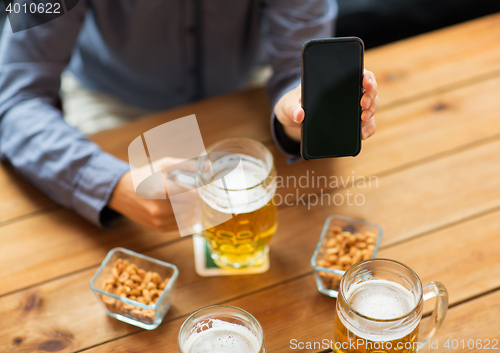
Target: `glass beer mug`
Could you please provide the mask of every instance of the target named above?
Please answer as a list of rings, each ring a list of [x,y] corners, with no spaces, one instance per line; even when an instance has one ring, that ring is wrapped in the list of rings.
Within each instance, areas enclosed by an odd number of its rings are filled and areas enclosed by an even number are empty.
[[[231,138],[216,143],[207,149],[206,154],[199,157],[196,175],[192,175],[193,182],[196,186],[200,197],[199,232],[206,240],[213,260],[221,267],[242,268],[261,263],[264,259],[268,252],[268,245],[277,228],[277,211],[273,199],[276,189],[276,173],[272,155],[268,149],[260,143],[251,139]],[[171,173],[169,178],[175,180],[186,180],[186,172],[176,170]]]
[[[415,352],[429,342],[441,325],[446,315],[448,302],[448,294],[444,286],[438,282],[432,282],[422,285],[417,275],[407,266],[394,260],[382,259],[371,259],[358,263],[350,268],[344,275],[341,281],[336,307],[333,341],[334,347],[334,352],[360,352],[364,353],[373,352],[393,352],[398,353]],[[420,326],[424,301],[436,297],[436,305],[428,323],[424,326]]]
[[[188,317],[181,327],[178,337],[178,353],[194,353],[198,352],[211,353],[265,353],[264,340],[264,334],[260,323],[249,313],[237,307],[221,305],[216,305],[199,310]]]

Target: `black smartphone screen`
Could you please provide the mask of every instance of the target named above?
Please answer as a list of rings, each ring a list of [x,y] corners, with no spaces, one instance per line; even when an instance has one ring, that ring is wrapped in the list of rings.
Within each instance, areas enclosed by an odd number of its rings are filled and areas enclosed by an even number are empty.
[[[302,104],[305,111],[305,118],[302,124],[302,135],[301,148],[303,157],[307,159],[337,157],[358,155],[361,148],[361,112],[360,101],[362,93],[363,45],[361,39],[354,38],[339,38],[308,41],[304,47],[303,52]]]

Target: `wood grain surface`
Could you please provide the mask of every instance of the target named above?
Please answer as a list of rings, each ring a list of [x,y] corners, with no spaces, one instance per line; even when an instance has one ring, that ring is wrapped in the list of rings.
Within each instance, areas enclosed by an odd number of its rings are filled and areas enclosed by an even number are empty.
[[[195,274],[191,237],[180,238],[176,232],[159,234],[123,219],[110,229],[102,230],[87,223],[75,214],[56,205],[19,176],[6,163],[0,166],[0,311],[0,352],[176,352],[177,335],[181,324],[191,312],[205,306],[221,303],[238,306],[251,312],[261,323],[265,331],[267,352],[316,352],[322,349],[290,349],[290,340],[309,342],[331,339],[335,301],[317,292],[310,261],[324,221],[330,214],[340,214],[379,223],[385,229],[379,256],[402,261],[414,269],[424,283],[435,280],[442,282],[449,290],[451,307],[442,328],[436,337],[440,349],[427,351],[448,351],[443,346],[447,339],[500,339],[500,276],[500,216],[500,123],[495,92],[500,90],[500,47],[490,43],[500,42],[500,13],[379,48],[366,53],[366,67],[377,74],[382,105],[377,117],[378,133],[364,144],[362,153],[358,157],[287,164],[286,159],[273,144],[269,128],[270,106],[263,89],[231,93],[152,115],[118,128],[90,136],[107,151],[126,161],[128,144],[142,133],[163,123],[195,113],[206,145],[227,137],[249,137],[262,142],[272,151],[282,183],[279,189],[279,229],[271,243],[271,268],[265,274],[204,278]],[[160,327],[152,331],[145,331],[107,317],[90,290],[89,282],[107,252],[115,246],[122,246],[177,265],[181,272],[174,290],[174,304]],[[312,175],[337,178],[339,185],[311,185]],[[371,177],[372,186],[362,185],[347,177]],[[293,186],[293,180],[305,182],[308,175],[309,185]],[[313,204],[318,196],[323,196],[323,205]],[[460,348],[455,351],[484,351]],[[346,204],[349,193],[353,204]]]

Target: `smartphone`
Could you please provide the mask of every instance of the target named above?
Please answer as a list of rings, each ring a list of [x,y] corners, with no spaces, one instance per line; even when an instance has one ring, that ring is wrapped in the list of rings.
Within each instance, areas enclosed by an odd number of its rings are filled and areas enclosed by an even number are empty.
[[[361,150],[361,110],[360,102],[362,95],[364,45],[361,39],[356,37],[346,37],[342,38],[317,39],[306,42],[303,47],[302,54],[302,106],[305,112],[305,117],[302,123],[301,138],[301,154],[304,159],[313,159],[352,156],[356,156]]]

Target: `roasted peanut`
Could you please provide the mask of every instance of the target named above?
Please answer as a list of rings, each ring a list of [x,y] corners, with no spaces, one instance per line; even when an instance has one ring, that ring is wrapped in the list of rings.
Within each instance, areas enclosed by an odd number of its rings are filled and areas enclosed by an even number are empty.
[[[370,232],[357,232],[353,234],[351,232],[345,231],[340,227],[336,226],[332,226],[327,230],[329,231],[327,240],[325,241],[326,247],[323,258],[317,261],[317,265],[334,270],[346,270],[351,266],[362,260],[369,259],[373,254],[377,238],[376,235]],[[320,271],[318,273],[327,287],[332,289],[339,284],[340,277],[330,272]],[[157,286],[162,289],[167,285],[163,283]]]
[[[329,229],[329,231],[333,233],[333,234],[337,234],[342,232],[342,228],[339,226],[331,226]]]
[[[124,284],[132,289],[133,287],[134,289],[137,285],[133,280],[129,279],[124,283]]]
[[[318,266],[324,267],[328,267],[332,264],[328,261],[324,260],[319,260],[317,263]],[[160,286],[161,288],[161,285],[165,285],[164,284],[163,282]]]
[[[367,247],[367,243],[365,242],[360,242],[356,243],[356,246],[361,249],[365,249]]]
[[[139,268],[134,264],[120,258],[115,261],[111,271],[111,276],[103,282],[102,289],[107,292],[145,304],[150,305],[154,305],[162,294],[164,289],[169,281],[169,277],[163,281],[159,273],[144,270]],[[155,314],[153,310],[144,310],[130,304],[127,304],[109,297],[101,295],[101,299],[108,309],[114,312],[120,313],[151,322],[154,318]],[[325,261],[326,268],[332,264]]]
[[[339,258],[337,255],[332,255],[328,256],[327,260],[330,264],[335,263],[337,263]]]
[[[349,255],[345,255],[339,258],[339,263],[343,265],[350,265],[352,261],[352,259]]]
[[[330,248],[334,247],[337,243],[336,239],[334,238],[330,238],[332,239],[329,239],[326,245],[329,249]]]
[[[358,241],[365,241],[367,237],[366,236],[365,234],[360,233],[356,233],[355,235]]]
[[[107,296],[101,296],[102,300],[105,304],[112,305],[115,303],[115,299]]]
[[[128,267],[129,263],[129,261],[127,260],[123,260],[122,264],[122,268],[125,269]]]
[[[152,279],[155,284],[158,285],[162,282],[161,279],[161,278],[158,273],[154,272],[152,275]]]
[[[116,267],[113,267],[112,270],[112,274],[114,279],[117,280],[119,279],[119,275],[118,271]]]
[[[133,309],[135,310],[131,310],[131,313],[139,316],[142,315],[142,310],[138,309]]]
[[[363,254],[360,252],[359,252],[354,255],[353,255],[352,259],[352,263],[354,264],[362,260],[363,258]]]
[[[332,247],[334,248],[329,248],[326,250],[326,254],[328,255],[337,254],[339,252],[339,248],[337,247]]]
[[[137,267],[133,264],[129,265],[126,269],[126,272],[128,272],[130,276],[131,275],[137,274]]]
[[[152,299],[148,289],[143,289],[142,294],[143,297],[146,302],[150,302],[151,300]]]
[[[143,279],[140,275],[136,274],[132,275],[131,274],[130,279],[133,281],[139,283],[141,283]]]
[[[134,296],[136,297],[141,295],[142,291],[137,289],[138,288],[133,288],[135,289],[132,289],[129,293],[130,296]]]
[[[124,304],[123,306],[124,310],[132,310],[136,308],[136,307],[130,304]]]
[[[127,280],[129,279],[129,273],[127,272],[123,272],[119,277],[119,279],[118,277],[119,282],[123,283]]]

